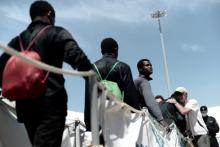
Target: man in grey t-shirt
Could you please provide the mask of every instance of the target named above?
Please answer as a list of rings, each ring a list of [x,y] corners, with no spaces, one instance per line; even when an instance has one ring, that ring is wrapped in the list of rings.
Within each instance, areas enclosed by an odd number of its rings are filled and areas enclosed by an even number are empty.
[[[139,93],[139,105],[141,108],[146,107],[147,107],[149,111],[157,120],[161,124],[166,127],[169,125],[164,121],[164,120],[160,109],[158,105],[155,100],[154,96],[152,92],[150,83],[149,81],[153,79],[149,76],[153,73],[152,66],[150,60],[146,59],[142,59],[137,63],[137,67],[139,72],[139,77],[135,80],[134,81],[136,88]]]

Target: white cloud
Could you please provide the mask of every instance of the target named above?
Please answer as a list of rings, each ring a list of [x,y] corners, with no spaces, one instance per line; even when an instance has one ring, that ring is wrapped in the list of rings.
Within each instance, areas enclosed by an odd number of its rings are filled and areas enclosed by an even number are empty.
[[[196,9],[203,9],[203,8],[212,4],[215,3],[220,0],[209,0],[211,1],[203,0],[191,0],[186,2],[185,0],[171,0],[167,1],[161,0],[158,1],[152,0],[100,0],[81,0],[77,2],[75,2],[69,1],[68,4],[59,2],[58,1],[60,7],[62,4],[63,9],[59,9],[58,16],[61,17],[69,19],[77,19],[90,21],[93,20],[104,19],[102,18],[119,21],[121,22],[140,23],[151,20],[150,19],[149,13],[157,9],[166,9],[169,14],[169,10],[174,9],[178,11],[190,11],[198,13]],[[57,2],[54,2],[54,4],[57,4]]]
[[[28,19],[27,11],[24,9],[25,8],[17,3],[8,3],[10,4],[5,5],[7,4],[0,5],[0,7],[1,15],[2,15],[9,18],[22,22],[26,23],[29,22],[29,17]]]
[[[70,19],[80,19],[89,21],[94,20],[106,18],[105,19],[115,20],[123,22],[139,22],[146,21],[149,10],[147,7],[143,7],[143,3],[144,5],[147,3],[142,0],[131,1],[127,0],[121,0],[117,1],[111,0],[113,1],[107,0],[95,0],[91,1],[82,1],[78,3],[73,3],[67,7],[64,8],[57,13],[58,17],[60,17]]]
[[[207,5],[214,4],[220,2],[220,0],[191,0],[187,1],[183,0],[171,0],[167,1],[161,0],[161,2],[163,2],[165,6],[167,6],[169,8],[174,7],[188,9],[192,10],[195,9],[203,7],[206,7]]]
[[[80,0],[76,1],[68,0],[63,1],[55,0],[49,0],[55,7],[57,11],[57,16],[60,18],[71,19],[75,19],[89,21],[103,20],[103,18],[117,21],[121,22],[136,23],[140,23],[151,20],[150,19],[149,13],[157,9],[165,9],[169,10],[174,8],[179,10],[180,9],[196,11],[196,9],[211,3],[216,3],[220,2],[220,0],[209,0],[211,1],[203,0],[191,0],[187,2],[183,0],[170,0],[168,1],[160,0],[156,2],[155,0],[96,0]],[[7,3],[0,2],[0,10],[2,14],[8,17],[25,23],[29,21],[28,10],[31,2],[27,4],[25,0],[21,1],[11,0]]]
[[[200,52],[204,52],[206,50],[199,45],[197,44],[189,44],[183,43],[181,46],[181,48],[183,51],[196,53]]]

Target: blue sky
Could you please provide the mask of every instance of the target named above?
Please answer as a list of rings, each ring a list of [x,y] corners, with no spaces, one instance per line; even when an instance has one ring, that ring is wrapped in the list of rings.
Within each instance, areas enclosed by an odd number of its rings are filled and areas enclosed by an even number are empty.
[[[119,47],[119,60],[126,62],[130,65],[134,80],[138,75],[136,65],[137,61],[142,58],[147,58],[151,60],[154,72],[152,76],[153,80],[151,82],[152,89],[155,95],[160,94],[167,98],[167,90],[164,73],[163,59],[158,27],[157,21],[151,18],[149,14],[155,10],[167,10],[167,16],[161,19],[165,45],[167,52],[167,60],[171,85],[171,90],[174,91],[176,87],[183,86],[187,88],[189,93],[189,98],[193,98],[197,99],[200,105],[217,106],[220,104],[220,95],[219,90],[220,76],[220,52],[219,48],[220,44],[220,0],[170,0],[168,1],[162,0],[76,0],[50,0],[49,2],[53,5],[56,11],[56,25],[65,27],[73,36],[80,46],[88,56],[92,63],[101,58],[100,47],[101,40],[106,37],[113,37],[118,41]],[[0,0],[0,15],[1,19],[0,28],[0,42],[7,45],[10,39],[25,29],[30,21],[29,14],[29,7],[33,0]],[[70,110],[83,112],[84,106],[84,80],[79,77],[75,77],[65,76],[66,80],[66,88],[68,92],[69,99],[68,106]],[[66,63],[63,68],[70,68]]]

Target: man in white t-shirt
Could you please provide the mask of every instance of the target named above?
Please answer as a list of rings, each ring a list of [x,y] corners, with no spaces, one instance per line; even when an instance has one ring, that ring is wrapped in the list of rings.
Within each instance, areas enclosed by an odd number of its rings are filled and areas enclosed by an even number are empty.
[[[173,98],[170,99],[166,102],[172,103],[176,106],[179,111],[184,115],[186,115],[187,126],[191,133],[192,133],[193,139],[193,143],[195,147],[210,147],[210,143],[208,135],[207,137],[208,131],[205,123],[203,120],[202,115],[200,111],[200,108],[197,101],[194,99],[192,99],[188,100],[187,98],[188,94],[186,88],[182,87],[178,87],[177,89],[176,87],[176,91],[183,93],[181,101],[182,100],[183,105],[179,103]]]

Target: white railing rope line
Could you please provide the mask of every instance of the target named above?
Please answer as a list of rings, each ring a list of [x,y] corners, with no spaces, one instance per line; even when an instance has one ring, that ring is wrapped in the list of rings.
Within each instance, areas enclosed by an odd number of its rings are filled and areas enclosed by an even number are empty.
[[[7,54],[14,55],[18,57],[22,60],[29,63],[38,68],[51,72],[58,74],[62,74],[78,76],[87,76],[85,77],[91,76],[96,74],[92,71],[89,71],[81,72],[73,70],[65,70],[52,66],[49,65],[39,61],[34,60],[21,54],[17,51],[12,48],[8,47],[9,46],[5,46],[1,44],[0,43],[0,48],[4,50]]]
[[[5,46],[0,43],[0,48],[4,50],[7,53],[11,55],[14,55],[38,68],[51,72],[59,74],[64,74],[78,76],[91,76],[96,74],[92,71],[80,72],[72,70],[65,70],[52,66],[46,64],[42,62],[34,60],[21,54],[17,51],[11,48],[12,47]],[[130,106],[124,103],[116,102],[119,103],[119,104],[127,107],[132,111],[138,113],[142,113],[142,111],[137,110]],[[113,100],[113,99],[115,100],[114,96],[108,92],[108,97]],[[104,87],[99,84],[98,83],[98,87],[101,89],[104,89]]]

